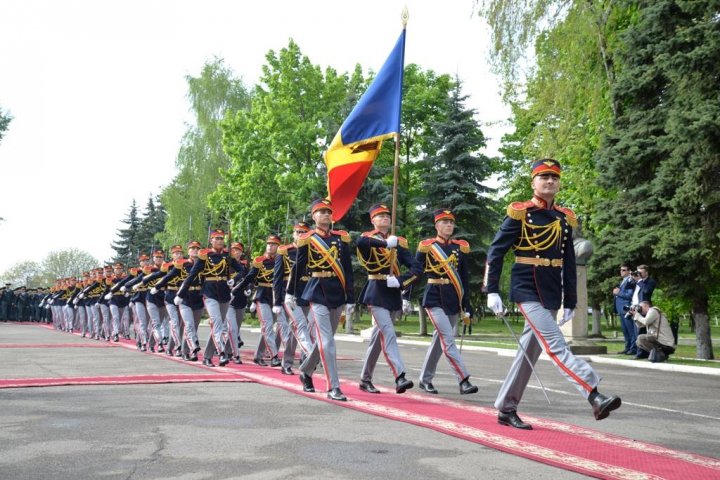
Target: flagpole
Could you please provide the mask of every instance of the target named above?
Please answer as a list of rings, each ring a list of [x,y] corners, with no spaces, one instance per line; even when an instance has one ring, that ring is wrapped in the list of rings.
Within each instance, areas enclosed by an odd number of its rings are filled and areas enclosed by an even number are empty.
[[[393,181],[392,200],[391,223],[391,233],[393,236],[396,232],[396,221],[398,197],[399,171],[400,145],[400,132],[398,127],[398,132],[395,136],[395,149],[394,162]],[[403,25],[403,30],[406,30],[407,23],[409,18],[409,14],[407,6],[405,6],[401,14],[401,18]],[[404,45],[403,48],[403,55],[402,68],[404,68]],[[401,94],[400,99],[403,98]]]

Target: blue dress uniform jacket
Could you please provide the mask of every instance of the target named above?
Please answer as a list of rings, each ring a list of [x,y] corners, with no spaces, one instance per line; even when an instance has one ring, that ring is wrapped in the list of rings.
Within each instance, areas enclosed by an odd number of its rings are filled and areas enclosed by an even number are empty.
[[[390,311],[402,310],[402,297],[401,292],[417,281],[422,273],[422,267],[408,249],[408,243],[406,239],[398,236],[398,243],[393,256],[391,249],[387,249],[386,237],[378,229],[362,233],[357,242],[357,256],[361,264],[368,274],[368,280],[359,296],[359,303],[384,308]],[[389,275],[396,276],[400,284],[400,288],[388,288],[386,280]],[[409,268],[406,273],[400,274],[399,264]],[[391,266],[391,259],[395,261]]]
[[[237,309],[242,309],[246,307],[248,303],[247,298],[243,291],[239,290],[233,290],[230,303],[231,306]],[[241,281],[242,278],[244,278],[248,271],[248,261],[245,257],[241,257],[239,261],[243,268],[240,272],[236,270],[233,279],[237,282]]]
[[[488,250],[485,283],[488,293],[499,293],[499,280],[502,270],[504,256],[511,247],[514,251],[516,260],[512,268],[510,300],[517,303],[526,302],[540,302],[546,309],[556,310],[561,307],[574,309],[577,303],[576,288],[576,270],[575,255],[572,236],[572,228],[578,225],[575,214],[569,209],[554,205],[548,207],[545,201],[536,197],[529,201],[512,203],[507,209],[507,216]]]
[[[245,276],[240,283],[235,286],[233,290],[237,292],[241,292],[245,289],[253,282],[256,288],[254,299],[259,301],[264,304],[273,305],[273,275],[275,263],[275,257],[270,257],[266,255],[262,255],[255,258],[252,263],[249,271]]]
[[[455,315],[460,313],[461,309],[466,312],[472,314],[472,309],[467,292],[469,288],[469,268],[467,256],[471,250],[467,241],[458,239],[451,239],[446,241],[440,237],[436,237],[420,241],[416,254],[416,259],[428,280],[424,293],[421,305],[425,308],[432,308],[437,307],[441,308],[449,315]],[[457,289],[443,264],[452,268],[456,275],[463,292],[462,298],[459,298]],[[432,250],[437,248],[441,249],[448,259],[442,261],[437,259]]]
[[[273,289],[274,305],[278,306],[282,306],[288,283],[293,266],[296,262],[298,250],[296,244],[281,245],[278,249],[278,254],[275,259],[273,282]],[[297,280],[295,287],[295,291],[301,295],[310,277],[305,271]],[[296,299],[298,306],[308,306],[310,303],[300,297]]]
[[[157,286],[161,279],[168,273],[169,269],[172,265],[172,262],[163,262],[160,268],[153,267],[154,271],[144,276],[141,283],[149,289],[154,287],[159,291],[154,295],[148,291],[146,294],[146,302],[150,302],[159,307],[164,307],[165,299],[165,293],[162,288]]]
[[[188,283],[183,294],[178,294],[180,286],[185,283],[194,264],[191,260],[183,258],[172,263],[174,264],[169,270],[167,274],[157,283],[156,288],[166,287],[168,291],[166,295],[166,302],[169,294],[172,293],[172,297],[168,303],[172,303],[177,294],[183,299],[184,303],[193,310],[198,310],[204,307],[202,295],[202,282],[200,277],[196,276],[194,280]]]
[[[243,268],[241,264],[231,257],[226,250],[219,251],[212,249],[204,249],[199,252],[198,259],[193,265],[188,277],[183,283],[179,290],[181,298],[185,299],[184,295],[187,287],[200,276],[203,283],[203,288],[202,292],[205,297],[213,299],[220,303],[229,303],[231,295],[230,288],[227,283],[230,277],[230,266],[238,272]]]
[[[293,266],[287,288],[287,293],[298,296],[310,303],[315,303],[323,305],[330,309],[337,308],[345,304],[354,302],[353,283],[353,274],[350,253],[350,237],[347,232],[339,230],[332,230],[326,233],[316,228],[304,234],[297,241],[298,250],[296,262]],[[303,292],[299,288],[303,275],[310,277]]]

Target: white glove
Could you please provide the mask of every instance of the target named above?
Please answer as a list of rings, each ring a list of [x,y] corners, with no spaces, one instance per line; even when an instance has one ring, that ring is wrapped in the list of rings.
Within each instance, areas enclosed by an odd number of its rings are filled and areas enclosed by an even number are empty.
[[[399,280],[394,276],[388,276],[386,280],[387,287],[390,288],[399,288],[400,286]]]
[[[249,297],[251,295],[252,291],[252,289],[250,288],[247,289],[243,291],[245,292],[243,292],[246,297]]]
[[[249,306],[249,311],[252,312],[250,313],[255,312],[257,307],[255,302],[251,302],[251,304]]]
[[[575,309],[565,308],[563,311],[563,315],[562,319],[557,322],[559,327],[570,321],[574,318],[575,313]]]
[[[81,292],[81,293],[78,294],[78,298],[81,299],[85,298],[85,294]]]
[[[290,294],[286,294],[284,300],[285,305],[286,305],[292,310],[294,310],[297,306],[297,301],[295,296]]]
[[[405,299],[403,299],[402,302],[402,309],[403,313],[407,315],[408,314],[412,312],[412,306],[410,301]]]
[[[183,304],[184,302],[184,300],[180,297],[176,295],[173,300],[173,303],[177,306],[179,306]]]
[[[47,305],[52,305],[54,303],[54,299],[50,299],[47,303],[49,304]]]
[[[503,306],[502,301],[498,293],[489,293],[487,300],[487,306],[496,314],[501,314],[504,310]]]
[[[105,301],[106,300],[111,300],[112,297],[112,293],[109,293],[104,296]]]
[[[231,278],[232,279],[227,280],[227,285],[232,288],[235,284],[235,280]]]
[[[150,291],[151,295],[156,295],[158,293],[158,289],[156,287],[152,287]]]
[[[122,293],[126,292],[127,289],[126,286],[122,285],[124,286],[121,286],[119,290],[121,291],[119,292],[124,292]]]
[[[389,235],[386,240],[387,248],[394,248],[398,245],[398,240],[397,236],[393,235]]]
[[[279,315],[282,311],[282,307],[280,306],[273,306],[272,309],[273,314],[275,315]]]
[[[72,305],[77,305],[79,301],[79,299],[77,296],[76,298],[74,298],[72,303],[74,304]]]
[[[346,318],[347,318],[351,317],[354,311],[355,307],[355,305],[353,304],[346,304],[345,311]]]
[[[133,284],[132,289],[133,291],[137,291],[141,286],[141,284],[139,283],[134,285]]]

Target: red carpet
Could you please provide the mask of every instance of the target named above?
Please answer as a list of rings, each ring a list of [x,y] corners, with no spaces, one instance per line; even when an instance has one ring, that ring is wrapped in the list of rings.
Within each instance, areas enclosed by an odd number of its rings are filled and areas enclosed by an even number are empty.
[[[86,344],[69,343],[47,344],[0,344],[0,348],[6,348],[10,349],[17,348],[105,348],[113,346],[104,342],[102,343]]]
[[[496,420],[497,413],[493,408],[478,407],[465,403],[419,393],[396,394],[386,389],[379,395],[360,391],[356,381],[342,380],[342,390],[349,397],[349,402],[337,402],[327,399],[325,392],[320,392],[325,382],[320,374],[314,377],[318,393],[303,393],[298,377],[282,375],[279,369],[254,365],[251,361],[251,354],[245,350],[244,364],[211,369],[219,374],[239,376],[262,384],[279,388],[338,406],[420,426],[523,457],[597,478],[628,479],[720,479],[720,460],[696,455],[555,421],[523,415],[523,419],[535,426],[533,431],[524,431],[499,425]],[[135,349],[134,341],[122,340],[119,346]],[[164,354],[155,356],[171,359]],[[208,369],[198,362],[197,367]],[[604,422],[613,422],[612,418]]]
[[[233,373],[218,373],[216,374],[169,374],[114,376],[80,377],[31,378],[0,379],[0,388],[19,388],[76,385],[113,385],[146,384],[184,383],[207,382],[246,382],[251,380],[244,379]]]

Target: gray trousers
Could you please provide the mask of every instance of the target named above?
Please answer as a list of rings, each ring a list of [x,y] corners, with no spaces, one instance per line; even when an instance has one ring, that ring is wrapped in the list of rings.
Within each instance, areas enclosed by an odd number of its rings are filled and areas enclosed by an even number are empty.
[[[188,354],[194,350],[199,344],[197,333],[198,328],[202,314],[202,309],[193,310],[190,306],[182,303],[179,307],[180,315],[182,319],[184,328],[184,334],[182,352]]]
[[[230,302],[221,303],[216,300],[207,297],[204,299],[206,310],[209,316],[210,328],[210,332],[206,348],[203,355],[205,359],[211,359],[216,353],[223,352],[223,348],[228,335],[226,316]]]
[[[110,310],[112,318],[112,329],[109,328],[110,324],[109,322],[106,322],[106,334],[108,338],[112,335],[119,334],[120,326],[124,313],[125,307],[120,307],[116,305],[110,304]],[[142,344],[146,343],[143,339]]]
[[[87,305],[83,307],[85,314],[85,320],[82,331],[83,334],[88,334],[92,336],[94,321],[94,316],[95,312],[92,306]]]
[[[275,317],[278,330],[276,333],[276,346],[279,351],[281,343],[281,339],[285,346],[282,363],[283,367],[290,368],[294,363],[294,358],[297,347],[297,342],[294,334],[287,320],[284,309]]]
[[[80,330],[81,333],[85,333],[86,315],[85,311],[84,306],[74,307],[75,313],[75,329]]]
[[[229,336],[225,346],[225,352],[229,355],[236,357],[240,356],[239,344],[241,341],[240,334],[240,330],[244,317],[245,312],[244,308],[237,308],[230,306],[227,313],[227,319]]]
[[[600,378],[587,362],[573,354],[568,346],[560,329],[556,322],[556,311],[546,309],[538,302],[524,302],[519,304],[519,308],[525,318],[525,326],[519,341],[534,367],[542,350],[548,355],[561,374],[577,388],[584,398],[599,384]],[[495,407],[502,412],[516,411],[521,400],[532,371],[524,357],[522,350],[519,349],[495,402]]]
[[[451,315],[447,315],[443,309],[438,307],[426,308],[429,317],[434,326],[435,330],[422,367],[420,375],[420,381],[424,383],[431,383],[435,375],[438,362],[443,352],[453,371],[459,382],[469,377],[469,373],[465,366],[455,342],[455,336],[456,326],[459,319],[459,314]]]
[[[167,318],[167,313],[166,308],[157,306],[154,302],[146,301],[146,307],[152,323],[151,329],[152,335],[150,339],[150,345],[161,344],[164,337],[163,324]]]
[[[134,302],[134,307],[137,319],[136,331],[137,337],[142,345],[147,345],[148,318],[148,313],[145,304],[141,302]],[[113,314],[113,323],[115,326],[115,317]]]
[[[285,315],[290,325],[298,345],[299,345],[303,355],[303,357],[307,356],[313,348],[313,343],[308,328],[307,312],[309,311],[309,307],[303,307],[297,306],[292,310],[288,305],[284,305],[284,309]]]
[[[169,303],[165,302],[165,307],[169,320],[169,338],[168,349],[174,349],[180,347],[182,344],[183,333],[182,328],[182,321],[180,317],[180,313],[178,307],[173,303]]]
[[[101,332],[107,329],[109,333],[109,327],[111,324],[111,312],[109,306],[104,304],[99,304],[99,310],[100,314],[98,317],[98,326],[96,334],[99,339]]]
[[[300,366],[300,371],[311,377],[318,363],[321,360],[325,374],[326,384],[328,390],[340,387],[338,376],[336,360],[336,349],[334,335],[337,329],[340,317],[344,310],[344,305],[331,309],[323,305],[317,304],[311,304],[310,309],[315,325],[315,332],[317,340],[310,353]]]
[[[373,327],[370,338],[370,343],[367,349],[361,373],[361,381],[371,381],[375,367],[381,351],[384,353],[387,362],[391,369],[394,380],[405,371],[404,365],[400,355],[397,339],[394,328],[394,320],[399,312],[391,312],[385,308],[368,305],[372,318]]]
[[[259,340],[255,354],[255,359],[261,359],[267,354],[271,357],[277,356],[278,352],[278,345],[275,332],[273,328],[274,321],[274,317],[271,306],[259,301],[255,301],[256,307],[256,313],[260,322],[261,330],[261,336]]]
[[[62,309],[65,325],[66,330],[71,331],[73,330],[74,314],[74,310],[72,306],[64,305]]]

